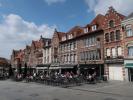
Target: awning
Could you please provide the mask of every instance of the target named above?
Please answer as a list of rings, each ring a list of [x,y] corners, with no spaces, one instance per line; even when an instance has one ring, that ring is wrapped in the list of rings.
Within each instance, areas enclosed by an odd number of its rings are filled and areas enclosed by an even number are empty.
[[[65,65],[54,66],[50,66],[49,70],[50,69],[71,69],[75,67],[77,65],[67,64],[63,64]]]
[[[133,63],[126,63],[125,66],[127,68],[133,68]]]
[[[65,65],[60,65],[61,69],[73,68],[77,65],[73,64],[63,64]]]
[[[50,67],[50,64],[40,64],[35,67]]]
[[[60,69],[60,67],[51,67],[48,69]]]
[[[58,67],[59,65],[59,63],[52,63],[50,67]]]
[[[80,63],[79,68],[89,69],[90,67],[92,69],[98,67],[98,65],[90,64],[81,64]]]
[[[36,69],[48,69],[48,67],[36,67]]]

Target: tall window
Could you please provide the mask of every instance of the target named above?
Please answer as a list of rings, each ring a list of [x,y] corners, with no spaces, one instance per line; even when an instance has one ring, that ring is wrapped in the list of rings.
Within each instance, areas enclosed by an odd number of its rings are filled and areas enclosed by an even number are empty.
[[[64,55],[65,62],[67,62],[67,57],[68,56]]]
[[[76,42],[73,43],[73,48],[76,49]]]
[[[132,31],[131,27],[127,27],[126,29],[127,37],[133,36],[133,29]]]
[[[128,56],[129,56],[133,57],[133,46],[129,47],[128,48]]]
[[[122,56],[122,47],[119,47],[118,46],[117,51],[118,56]]]
[[[116,56],[116,49],[114,48],[112,48],[112,57],[115,58]]]
[[[84,60],[84,55],[82,51],[80,54],[81,61],[82,60]]]
[[[110,40],[113,41],[115,40],[115,37],[114,32],[111,32],[110,35]]]
[[[88,60],[91,60],[90,53],[89,51],[88,54]]]
[[[114,22],[115,21],[111,20],[109,22],[109,27],[112,27],[110,28],[114,27]]]
[[[120,40],[121,36],[120,35],[120,30],[116,30],[116,40]]]
[[[106,33],[105,36],[105,41],[108,42],[109,42],[109,33]]]
[[[110,57],[111,53],[110,54],[110,49],[108,48],[107,47],[106,52],[107,57]]]

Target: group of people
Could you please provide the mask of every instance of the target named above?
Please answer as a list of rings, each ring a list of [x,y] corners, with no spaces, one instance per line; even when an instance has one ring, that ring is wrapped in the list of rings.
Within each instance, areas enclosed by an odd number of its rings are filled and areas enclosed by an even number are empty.
[[[9,77],[9,73],[7,72],[3,72],[5,73],[0,73],[0,79],[8,79]]]
[[[86,80],[90,82],[91,82],[95,81],[96,77],[96,73],[91,74],[93,75],[89,74],[85,76],[82,74],[76,74],[71,71],[72,72],[67,72],[61,73],[54,71],[56,72],[44,73],[43,72],[39,73],[34,72],[32,73],[27,73],[26,75],[22,74],[16,74],[15,77],[16,80],[23,80],[32,81],[43,80],[41,81],[48,79],[54,80],[65,79],[70,80],[75,79]]]

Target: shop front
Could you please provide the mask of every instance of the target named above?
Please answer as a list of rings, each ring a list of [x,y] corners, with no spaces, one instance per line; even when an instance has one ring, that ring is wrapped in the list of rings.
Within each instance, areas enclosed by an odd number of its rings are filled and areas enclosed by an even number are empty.
[[[125,63],[125,70],[126,74],[125,72],[126,80],[127,81],[133,82],[133,60],[126,60]]]
[[[55,66],[51,65],[49,69],[51,73],[52,72],[55,72],[64,74],[66,72],[72,72],[76,74],[77,70],[77,65],[69,64],[64,64],[60,65],[53,65]]]
[[[37,65],[36,68],[36,73],[40,74],[41,73],[47,74],[49,70],[50,64],[39,64],[41,65]]]
[[[96,76],[100,78],[102,78],[104,75],[104,65],[102,64],[81,64],[79,65],[80,69],[80,73],[84,75],[85,76],[89,75],[90,74],[91,75],[95,73],[96,73]]]

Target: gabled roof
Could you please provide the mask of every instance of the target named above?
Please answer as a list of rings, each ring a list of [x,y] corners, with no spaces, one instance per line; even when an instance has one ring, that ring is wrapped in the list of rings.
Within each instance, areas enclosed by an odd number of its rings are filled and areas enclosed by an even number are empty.
[[[117,13],[122,20],[127,16],[122,15],[124,14]]]
[[[105,16],[109,13],[111,12],[115,12],[122,20],[127,16],[122,15],[124,14],[118,13],[112,6],[110,7],[109,8],[109,9]]]
[[[57,31],[57,29],[55,29],[54,33],[58,38],[59,40],[63,39],[61,38],[66,35],[66,33]],[[53,34],[53,36],[54,36],[54,35]]]
[[[1,66],[5,64],[9,64],[9,61],[5,58],[0,57],[0,66]]]
[[[19,52],[19,50],[13,50],[13,55],[17,55]]]
[[[99,14],[92,20],[93,21],[89,24],[91,25],[98,24],[102,24],[105,17],[103,16],[105,15]]]
[[[83,34],[83,27],[79,26],[74,26],[74,27],[70,29],[67,33],[67,34],[71,34],[75,37],[81,35],[82,32]]]
[[[78,26],[74,26],[74,27],[70,29],[67,33],[70,33],[77,30],[78,29],[82,29],[82,27]]]
[[[57,36],[57,37],[60,41],[62,37],[66,35],[66,33],[57,31],[57,29],[55,29],[53,37],[56,36]]]
[[[131,18],[133,18],[133,11],[132,13],[128,15],[125,19],[125,20]]]
[[[26,49],[30,49],[31,47],[32,46],[26,45]]]
[[[40,48],[41,46],[41,45],[40,41],[32,41],[33,44],[35,48]]]

